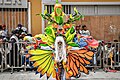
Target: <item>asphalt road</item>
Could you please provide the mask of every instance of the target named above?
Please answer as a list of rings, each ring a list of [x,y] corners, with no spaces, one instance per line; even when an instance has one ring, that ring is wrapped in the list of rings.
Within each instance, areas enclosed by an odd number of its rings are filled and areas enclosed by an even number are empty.
[[[10,72],[6,72],[0,73],[0,80],[48,80],[46,78],[46,76],[44,76],[40,79],[39,76],[39,74],[37,75],[36,76],[34,71],[30,72],[32,71],[28,71],[26,72],[22,71],[20,72],[14,72],[12,75]],[[120,80],[120,71],[116,72],[117,73],[107,72],[107,73],[103,71],[96,71],[98,72],[93,73],[95,72],[90,72],[89,75],[84,74],[82,73],[81,77],[78,79],[73,78],[71,79],[78,80]],[[49,80],[54,80],[56,79],[53,79],[51,76]]]

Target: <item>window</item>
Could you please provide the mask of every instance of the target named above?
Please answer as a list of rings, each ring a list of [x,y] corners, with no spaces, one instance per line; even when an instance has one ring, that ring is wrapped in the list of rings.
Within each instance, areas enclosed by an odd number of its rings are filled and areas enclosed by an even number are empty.
[[[114,5],[63,5],[63,11],[67,14],[71,14],[72,13],[73,15],[74,11],[74,7],[76,7],[81,14],[83,14],[87,16],[96,15],[96,16],[99,15],[120,15],[120,6]],[[48,13],[52,13],[52,8],[54,8],[54,5],[44,5],[48,7],[47,8]]]

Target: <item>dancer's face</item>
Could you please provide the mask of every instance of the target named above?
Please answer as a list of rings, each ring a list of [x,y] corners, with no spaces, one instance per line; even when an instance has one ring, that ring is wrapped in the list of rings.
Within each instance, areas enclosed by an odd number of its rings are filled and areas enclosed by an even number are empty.
[[[61,47],[62,46],[62,42],[60,42],[62,41],[58,42],[58,46]]]

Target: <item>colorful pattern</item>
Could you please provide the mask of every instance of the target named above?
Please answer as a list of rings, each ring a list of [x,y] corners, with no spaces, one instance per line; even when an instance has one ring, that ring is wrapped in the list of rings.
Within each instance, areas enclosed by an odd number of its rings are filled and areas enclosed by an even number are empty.
[[[79,39],[76,43],[74,40],[76,33],[74,26],[75,25],[71,23],[78,20],[80,20],[83,16],[76,10],[78,9],[74,8],[75,14],[70,14],[70,17],[69,17],[63,12],[62,11],[62,5],[58,3],[56,3],[54,7],[54,11],[50,14],[46,12],[48,11],[46,9],[44,14],[40,14],[44,19],[48,20],[48,25],[45,30],[45,32],[46,33],[37,35],[34,37],[33,38],[25,37],[24,40],[31,41],[33,40],[36,43],[28,46],[34,47],[34,49],[30,50],[28,52],[31,57],[30,56],[30,61],[32,61],[34,62],[33,66],[38,68],[36,73],[40,73],[41,78],[44,74],[46,74],[48,79],[52,74],[53,79],[54,78],[56,78],[56,80],[61,80],[64,78],[69,79],[70,77],[74,77],[79,78],[80,76],[80,72],[84,72],[84,73],[88,74],[88,70],[85,67],[85,65],[89,65],[90,64],[89,60],[91,60],[94,53],[88,49],[90,48],[88,47],[97,48],[98,44],[98,43],[96,40],[89,36],[85,37],[79,37],[80,41]]]

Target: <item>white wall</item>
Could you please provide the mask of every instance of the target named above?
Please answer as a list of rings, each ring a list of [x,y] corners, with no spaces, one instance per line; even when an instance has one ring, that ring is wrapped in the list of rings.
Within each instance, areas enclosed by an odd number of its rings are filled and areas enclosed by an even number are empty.
[[[74,11],[74,7],[76,7],[80,13],[84,14],[85,15],[120,15],[120,6],[118,5],[119,6],[115,5],[94,5],[96,6],[92,5],[78,5],[74,6],[71,6],[71,10],[72,14]]]
[[[56,2],[56,0],[42,0],[43,3],[50,2]],[[60,2],[61,2],[61,0],[57,0]]]

